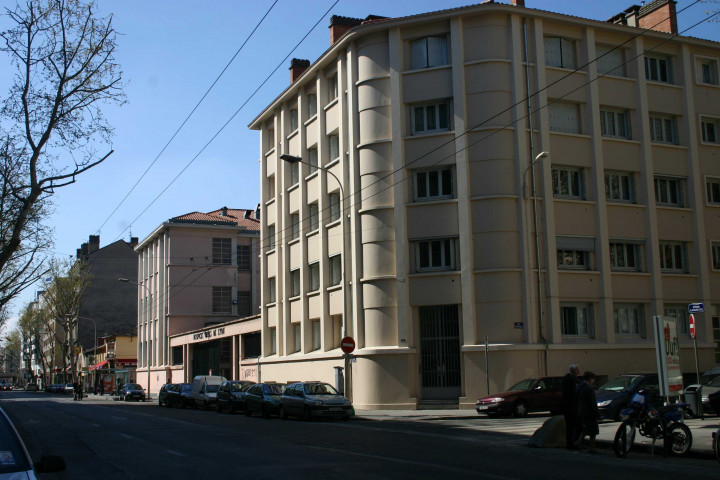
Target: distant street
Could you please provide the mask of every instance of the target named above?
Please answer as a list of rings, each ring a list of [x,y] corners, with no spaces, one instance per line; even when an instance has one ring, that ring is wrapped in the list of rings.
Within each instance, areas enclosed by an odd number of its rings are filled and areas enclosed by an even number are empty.
[[[216,413],[212,411],[158,407],[157,402],[135,403],[92,401],[73,402],[71,396],[16,392],[0,392],[0,405],[12,418],[36,461],[42,453],[62,456],[69,466],[65,472],[39,477],[65,479],[114,479],[283,478],[320,480],[331,479],[421,478],[426,479],[473,478],[504,479],[611,478],[654,479],[669,478],[720,479],[720,463],[711,460],[652,457],[646,454],[634,454],[630,459],[618,459],[607,449],[596,455],[572,452],[561,449],[532,449],[525,446],[529,437],[512,433],[535,428],[546,418],[510,419],[475,418],[417,422],[397,420],[306,421],[253,418],[240,414]]]

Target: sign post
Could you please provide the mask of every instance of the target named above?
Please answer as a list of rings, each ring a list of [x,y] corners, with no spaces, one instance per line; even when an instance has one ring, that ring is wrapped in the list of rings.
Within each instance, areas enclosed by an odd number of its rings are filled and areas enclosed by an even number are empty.
[[[695,358],[696,376],[696,381],[699,385],[700,381],[699,366],[697,350],[697,343],[696,334],[697,328],[695,318],[695,313],[704,313],[704,303],[692,303],[688,305],[688,311],[690,312],[689,319],[689,324],[690,336],[693,340],[694,354]]]
[[[344,391],[345,396],[352,402],[351,391],[351,387],[352,383],[351,378],[351,365],[350,361],[352,357],[352,353],[356,346],[355,340],[349,336],[345,336],[340,343],[341,349],[344,353],[345,380]]]
[[[653,316],[653,327],[655,340],[656,354],[660,391],[660,395],[665,397],[674,396],[679,396],[682,392],[683,387],[682,376],[679,359],[679,340],[677,334],[677,322],[675,318],[663,316]]]

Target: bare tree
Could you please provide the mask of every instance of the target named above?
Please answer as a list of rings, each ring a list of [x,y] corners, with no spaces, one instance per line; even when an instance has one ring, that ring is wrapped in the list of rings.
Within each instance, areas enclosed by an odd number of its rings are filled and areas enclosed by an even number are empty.
[[[40,362],[40,366],[42,371],[42,378],[47,381],[51,366],[52,361],[55,355],[55,336],[51,332],[50,320],[48,316],[48,310],[42,308],[35,302],[31,302],[24,307],[18,321],[18,327],[26,345],[30,347],[31,352],[35,352]]]
[[[119,65],[115,63],[116,33],[112,26],[112,17],[100,18],[95,16],[96,5],[78,0],[26,0],[12,8],[4,9],[12,28],[0,33],[0,50],[9,56],[14,72],[8,95],[0,104],[0,174],[3,183],[0,196],[0,308],[43,274],[40,257],[49,245],[48,236],[41,223],[49,214],[50,200],[56,189],[75,183],[78,176],[106,160],[113,153],[109,145],[112,129],[103,116],[101,106],[108,104],[122,105],[125,101]],[[97,153],[100,146],[107,149],[105,153]]]

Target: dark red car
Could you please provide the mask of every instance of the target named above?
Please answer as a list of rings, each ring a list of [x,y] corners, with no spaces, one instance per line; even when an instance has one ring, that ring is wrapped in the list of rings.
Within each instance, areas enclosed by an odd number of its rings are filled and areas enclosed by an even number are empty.
[[[550,411],[552,415],[562,411],[562,394],[561,389],[562,377],[543,377],[539,378],[531,378],[523,380],[514,385],[507,391],[481,398],[476,403],[476,411],[480,414],[501,414],[512,415],[516,417],[524,417],[530,412]]]

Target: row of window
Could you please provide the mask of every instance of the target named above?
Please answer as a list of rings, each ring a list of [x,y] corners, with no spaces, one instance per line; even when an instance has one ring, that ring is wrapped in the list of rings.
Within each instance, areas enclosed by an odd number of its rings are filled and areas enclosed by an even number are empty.
[[[595,338],[594,318],[594,304],[574,303],[560,303],[561,325],[562,336]],[[642,304],[628,304],[620,303],[613,306],[614,331],[616,335],[647,338],[647,320],[644,313],[645,309]],[[687,305],[665,305],[663,315],[677,319],[678,334],[688,334],[689,330]]]
[[[217,265],[232,265],[233,263],[231,252],[232,250],[232,238],[212,238],[212,264]],[[250,271],[251,267],[251,245],[237,245],[236,250],[236,262],[238,270],[243,271]]]
[[[329,257],[328,261],[329,269],[328,287],[340,285],[342,280],[342,256],[338,254]],[[320,290],[320,262],[314,262],[308,265],[309,279],[309,287],[308,292],[315,292]],[[301,273],[300,269],[294,269],[290,271],[289,284],[289,294],[290,298],[296,297],[301,295]],[[268,303],[273,303],[277,301],[276,278],[271,276],[268,280]]]
[[[252,313],[251,295],[251,291],[242,291],[233,289],[233,287],[223,286],[214,286],[212,289],[212,313],[217,314],[233,314],[232,308],[233,304],[237,304],[237,310],[236,314],[241,317],[248,316]],[[233,292],[235,292],[236,297],[233,300]]]
[[[643,271],[643,257],[642,244],[638,242],[622,242],[610,241],[610,266],[613,271]],[[661,271],[669,273],[684,273],[688,271],[687,246],[685,242],[660,242],[660,265]],[[593,261],[594,249],[580,248],[557,248],[557,268],[567,270],[572,269],[589,270],[593,269]],[[713,257],[712,261],[714,270],[716,265],[720,266],[720,258]],[[710,247],[714,252],[720,243],[713,242]]]

